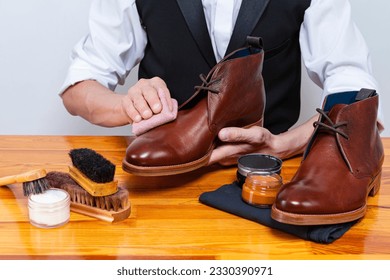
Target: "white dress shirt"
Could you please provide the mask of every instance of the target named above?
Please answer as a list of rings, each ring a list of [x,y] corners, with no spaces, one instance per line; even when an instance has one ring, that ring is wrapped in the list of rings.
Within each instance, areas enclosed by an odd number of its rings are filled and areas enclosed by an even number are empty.
[[[323,89],[322,101],[329,93],[357,90],[363,87],[378,89],[378,85],[372,74],[369,51],[363,37],[352,20],[349,0],[312,0],[309,8],[305,11],[304,20],[300,30],[300,45],[304,64],[311,79]],[[135,0],[94,0],[91,6],[89,23],[90,31],[74,48],[71,55],[71,64],[61,92],[71,85],[83,80],[92,79],[113,90],[119,84],[123,84],[130,70],[139,63],[143,56],[145,47],[147,43],[147,36],[141,25],[135,2]],[[202,0],[206,20],[215,56],[218,62],[223,58],[234,27],[242,0]]]

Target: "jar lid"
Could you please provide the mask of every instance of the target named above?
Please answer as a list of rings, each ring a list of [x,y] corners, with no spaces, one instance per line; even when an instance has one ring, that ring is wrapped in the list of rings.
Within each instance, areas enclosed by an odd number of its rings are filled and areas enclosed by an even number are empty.
[[[265,154],[254,153],[250,154],[244,155],[238,158],[238,171],[241,175],[246,176],[250,172],[257,171],[265,174],[272,173],[280,173],[282,165],[282,160],[274,156]]]
[[[31,194],[28,199],[28,202],[29,206],[38,206],[42,208],[51,208],[63,205],[66,205],[70,203],[70,198],[69,194],[65,190],[53,188],[51,188],[40,194]]]

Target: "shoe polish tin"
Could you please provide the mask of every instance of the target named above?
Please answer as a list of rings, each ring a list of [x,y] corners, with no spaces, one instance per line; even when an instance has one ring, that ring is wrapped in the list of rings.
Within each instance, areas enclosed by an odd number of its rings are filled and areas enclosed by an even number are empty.
[[[247,177],[247,174],[251,172],[257,172],[257,174],[269,175],[274,174],[280,174],[282,166],[282,160],[274,156],[265,154],[254,153],[250,154],[244,155],[238,158],[238,168],[236,173],[238,184],[242,187]]]
[[[68,193],[64,190],[60,189],[51,188],[40,194],[35,194],[29,195],[28,199],[29,219],[31,224],[37,227],[42,228],[54,228],[59,227],[65,224],[69,221],[70,215],[70,197]]]

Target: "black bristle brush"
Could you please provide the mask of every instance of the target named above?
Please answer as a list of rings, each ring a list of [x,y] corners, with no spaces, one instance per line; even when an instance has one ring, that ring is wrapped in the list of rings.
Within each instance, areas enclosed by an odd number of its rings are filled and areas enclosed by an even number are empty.
[[[109,222],[119,222],[129,217],[131,210],[131,206],[129,200],[129,193],[127,189],[123,187],[119,187],[117,192],[111,195],[105,196],[92,196],[66,173],[64,172],[59,172],[53,171],[48,173],[46,177],[51,187],[63,189],[69,193],[71,204],[70,208],[74,212]]]
[[[46,179],[46,171],[43,169],[36,170],[30,171],[15,175],[12,175],[0,178],[0,186],[12,184],[17,183],[22,183],[24,196],[28,196],[31,194],[39,194],[50,188]]]
[[[105,196],[113,194],[118,190],[117,181],[114,180],[115,172],[115,165],[98,153],[91,149],[87,148],[71,149],[69,155],[73,165],[69,167],[69,175],[83,188],[90,194],[93,196]]]

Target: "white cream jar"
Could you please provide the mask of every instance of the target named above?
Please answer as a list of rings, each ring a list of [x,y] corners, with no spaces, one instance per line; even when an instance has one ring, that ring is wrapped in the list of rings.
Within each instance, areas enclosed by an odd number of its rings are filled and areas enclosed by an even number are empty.
[[[68,193],[64,190],[52,188],[41,194],[33,194],[29,196],[28,201],[29,215],[30,223],[36,227],[45,228],[52,228],[61,226],[65,224],[69,221],[70,215],[70,198]]]

